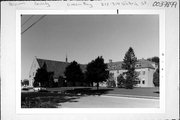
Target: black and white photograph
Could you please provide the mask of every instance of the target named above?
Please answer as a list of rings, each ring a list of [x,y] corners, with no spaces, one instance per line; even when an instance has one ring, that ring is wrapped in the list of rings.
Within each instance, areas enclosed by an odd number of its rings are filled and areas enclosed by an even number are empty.
[[[106,15],[48,15],[44,14],[40,15],[32,14],[21,14],[21,80],[18,81],[21,82],[21,108],[55,108],[59,109],[64,108],[160,108],[160,72],[159,68],[160,62],[159,18],[159,14],[128,14]]]
[[[111,1],[103,0],[73,0],[39,1],[35,0],[33,1],[1,1],[1,53],[0,59],[1,83],[1,119],[4,120],[85,120],[144,120],[179,119],[179,56],[179,0],[172,1],[138,0],[115,0]]]

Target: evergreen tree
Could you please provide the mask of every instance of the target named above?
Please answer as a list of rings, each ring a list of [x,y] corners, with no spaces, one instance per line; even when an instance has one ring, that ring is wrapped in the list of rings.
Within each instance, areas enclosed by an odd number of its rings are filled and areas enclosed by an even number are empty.
[[[122,68],[128,71],[126,72],[125,73],[125,77],[126,75],[125,80],[125,88],[130,89],[132,89],[137,82],[136,81],[138,80],[137,76],[138,78],[137,72],[135,70],[135,65],[137,61],[137,59],[134,52],[133,48],[130,47],[128,51],[127,51],[123,60]]]
[[[64,73],[66,77],[67,82],[72,84],[71,85],[71,86],[75,86],[77,82],[81,83],[84,82],[84,75],[81,69],[79,64],[75,61],[71,62],[69,66],[67,66]]]
[[[156,70],[153,75],[153,84],[156,86],[154,87],[159,87],[159,68],[157,69]]]
[[[97,90],[99,87],[99,82],[102,82],[107,80],[109,76],[109,72],[107,70],[107,64],[104,63],[104,60],[101,55],[99,58],[99,56],[94,60],[92,60],[89,64],[88,62],[86,74],[86,79],[91,83],[95,82],[97,86]]]
[[[42,67],[38,69],[37,70],[36,74],[34,78],[34,80],[35,80],[33,85],[35,86],[39,86],[39,82],[40,84],[40,86],[45,87],[49,86],[48,85],[49,79],[49,75],[47,71],[47,66],[45,62]]]
[[[54,73],[55,72],[49,72],[48,75],[49,79],[48,83],[48,87],[54,87],[55,86],[54,77],[53,79]]]
[[[159,65],[159,57],[154,56],[154,57],[146,59],[152,62],[154,62]]]
[[[35,81],[33,83],[33,87],[38,87],[39,86],[39,82]]]

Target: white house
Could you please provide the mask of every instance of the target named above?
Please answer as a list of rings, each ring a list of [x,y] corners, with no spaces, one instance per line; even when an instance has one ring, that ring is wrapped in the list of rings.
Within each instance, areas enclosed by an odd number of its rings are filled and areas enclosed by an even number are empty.
[[[158,65],[156,63],[152,62],[149,61],[144,59],[139,59],[141,60],[138,60],[135,66],[135,72],[136,70],[139,74],[138,78],[139,78],[138,84],[135,86],[140,87],[154,87],[153,80],[153,75],[156,70],[158,67]],[[112,62],[112,60],[110,60],[108,64],[108,69],[110,73],[112,73],[113,76],[117,87],[117,77],[124,72],[126,72],[126,70],[122,69],[122,63],[123,63],[122,61],[118,62]]]

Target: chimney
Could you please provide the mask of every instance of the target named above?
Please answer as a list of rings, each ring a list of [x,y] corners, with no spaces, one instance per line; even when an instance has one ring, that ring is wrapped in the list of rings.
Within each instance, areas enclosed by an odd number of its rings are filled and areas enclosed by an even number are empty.
[[[112,59],[109,59],[109,63],[112,63]]]

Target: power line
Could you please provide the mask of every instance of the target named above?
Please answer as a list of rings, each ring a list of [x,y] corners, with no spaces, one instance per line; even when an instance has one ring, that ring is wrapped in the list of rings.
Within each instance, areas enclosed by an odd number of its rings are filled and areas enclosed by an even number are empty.
[[[21,27],[29,21],[34,15],[31,15],[21,26]]]
[[[25,32],[38,22],[46,16],[47,15],[44,15],[42,16],[36,21],[32,24],[26,29],[22,32],[20,33],[23,34]]]

